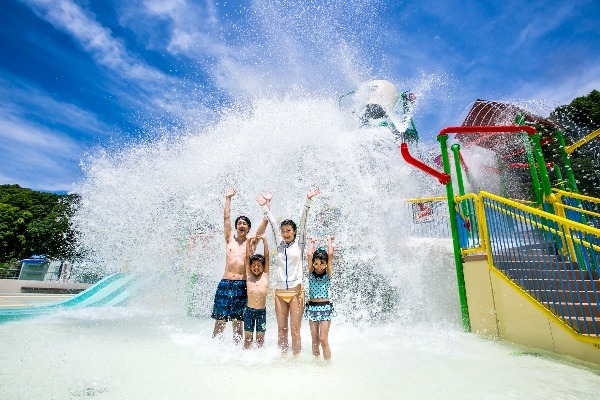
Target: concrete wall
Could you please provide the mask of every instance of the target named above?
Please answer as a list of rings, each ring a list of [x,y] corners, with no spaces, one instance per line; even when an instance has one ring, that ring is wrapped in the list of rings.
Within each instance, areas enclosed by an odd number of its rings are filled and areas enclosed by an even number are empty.
[[[582,360],[600,364],[600,339],[592,338],[585,338],[577,334],[570,328],[533,299],[493,269],[489,268],[485,256],[466,256],[464,264],[464,271],[470,320],[473,332],[485,337],[503,340],[578,358]]]
[[[68,282],[46,281],[20,280],[10,279],[0,279],[0,293],[6,294],[11,293],[22,293],[22,287],[33,288],[40,293],[48,292],[49,293],[65,290],[65,291],[72,290],[80,291],[89,288],[90,284]]]

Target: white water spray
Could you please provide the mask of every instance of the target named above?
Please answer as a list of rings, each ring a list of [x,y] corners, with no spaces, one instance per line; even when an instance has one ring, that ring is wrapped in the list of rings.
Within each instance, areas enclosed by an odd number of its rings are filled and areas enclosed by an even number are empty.
[[[83,197],[74,220],[82,243],[89,252],[89,261],[107,271],[155,272],[187,278],[193,274],[208,284],[198,289],[201,303],[209,304],[224,267],[223,220],[224,193],[229,186],[236,186],[239,192],[232,200],[232,219],[241,214],[249,216],[256,228],[262,216],[254,197],[267,190],[274,193],[272,209],[276,217],[298,220],[306,191],[312,186],[322,189],[309,216],[308,236],[336,235],[338,250],[334,280],[334,299],[342,319],[367,322],[397,319],[428,318],[434,320],[456,320],[445,309],[456,302],[454,289],[449,289],[441,304],[431,301],[440,288],[426,285],[426,281],[437,280],[453,282],[449,243],[437,249],[412,241],[406,236],[408,220],[402,200],[428,193],[431,184],[402,160],[393,136],[387,128],[362,129],[344,115],[333,100],[304,96],[258,99],[248,109],[227,111],[220,122],[200,132],[187,132],[176,140],[166,139],[129,148],[113,154],[102,153],[93,158],[87,169],[88,177],[78,191]],[[443,284],[446,293],[450,284]]]

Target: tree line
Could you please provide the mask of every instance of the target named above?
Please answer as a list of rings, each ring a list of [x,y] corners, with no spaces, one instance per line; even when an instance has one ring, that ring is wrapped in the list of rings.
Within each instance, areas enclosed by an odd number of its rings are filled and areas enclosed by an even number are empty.
[[[36,191],[15,185],[0,185],[0,264],[8,265],[33,254],[47,254],[50,258],[65,259],[72,259],[75,255],[76,250],[75,235],[70,224],[73,209],[72,205],[77,201],[78,196],[73,194],[63,195]]]

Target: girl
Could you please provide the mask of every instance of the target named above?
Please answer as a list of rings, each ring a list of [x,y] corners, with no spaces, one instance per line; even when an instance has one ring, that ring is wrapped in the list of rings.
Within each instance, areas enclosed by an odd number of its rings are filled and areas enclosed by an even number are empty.
[[[332,240],[335,238],[331,236],[327,238],[327,251],[321,248],[313,252],[315,239],[313,239],[308,250],[309,282],[309,296],[310,300],[307,304],[305,314],[309,321],[312,339],[312,351],[314,356],[320,356],[320,347],[322,347],[323,355],[325,360],[331,360],[331,352],[328,340],[328,335],[331,322],[331,318],[334,312],[333,304],[329,300],[330,277],[332,272],[333,254]]]
[[[276,263],[276,273],[275,308],[278,327],[278,344],[281,351],[286,352],[288,348],[288,331],[291,326],[292,348],[293,354],[299,354],[301,350],[300,328],[304,309],[303,272],[302,264],[306,238],[306,223],[309,209],[312,203],[312,198],[321,192],[317,189],[310,189],[307,194],[307,198],[300,221],[300,226],[298,230],[294,221],[287,219],[280,223],[280,232],[276,228],[277,224],[270,210],[271,193],[257,197],[257,201],[271,225],[277,246]]]

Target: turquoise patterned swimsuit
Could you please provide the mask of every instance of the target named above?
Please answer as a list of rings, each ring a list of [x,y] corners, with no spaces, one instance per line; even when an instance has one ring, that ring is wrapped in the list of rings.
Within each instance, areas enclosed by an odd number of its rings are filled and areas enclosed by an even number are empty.
[[[322,302],[317,302],[309,301],[306,306],[305,311],[305,317],[310,321],[316,322],[321,321],[327,321],[331,320],[331,317],[335,315],[333,305],[330,301]],[[314,272],[309,275],[309,299],[329,299],[330,278],[329,274],[325,273],[321,276],[317,275]]]

